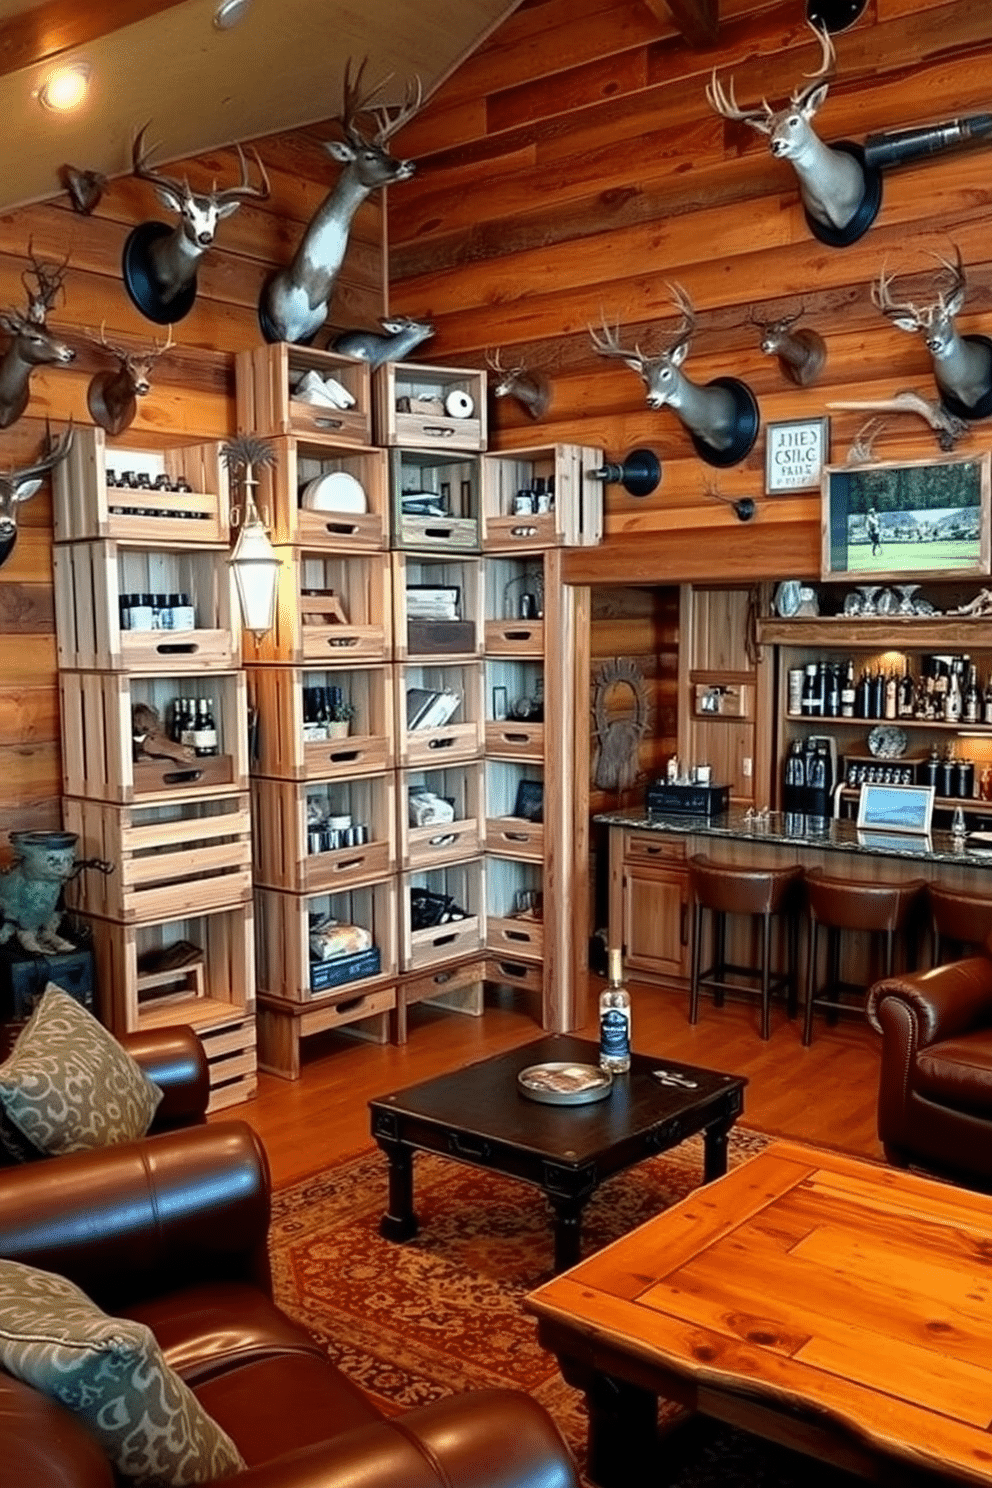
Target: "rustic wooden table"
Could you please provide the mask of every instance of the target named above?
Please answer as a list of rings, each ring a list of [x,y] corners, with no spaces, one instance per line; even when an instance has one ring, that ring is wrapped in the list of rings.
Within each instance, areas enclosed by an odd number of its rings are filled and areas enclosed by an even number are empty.
[[[557,1354],[565,1379],[586,1390],[590,1408],[590,1476],[606,1486],[648,1481],[658,1455],[657,1399],[664,1397],[879,1482],[906,1485],[942,1481],[992,1484],[992,1198],[801,1145],[777,1143],[715,1184],[711,1184],[527,1297],[544,1345]]]
[[[579,1260],[581,1212],[599,1184],[612,1174],[673,1147],[697,1132],[704,1133],[703,1181],[708,1182],[726,1173],[728,1133],[742,1110],[746,1078],[635,1052],[629,1073],[616,1076],[609,1097],[592,1105],[545,1105],[521,1096],[516,1075],[528,1066],[549,1061],[597,1064],[598,1045],[569,1035],[555,1035],[370,1101],[372,1135],[389,1159],[389,1209],[379,1226],[384,1237],[402,1242],[418,1232],[413,1203],[413,1155],[418,1149],[435,1152],[535,1184],[545,1194],[553,1213],[556,1272]],[[673,1083],[661,1084],[653,1073],[658,1070],[668,1071]]]

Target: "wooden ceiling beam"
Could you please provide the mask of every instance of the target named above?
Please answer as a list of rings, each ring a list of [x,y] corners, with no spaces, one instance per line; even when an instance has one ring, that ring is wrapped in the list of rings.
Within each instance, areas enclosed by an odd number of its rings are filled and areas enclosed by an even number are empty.
[[[673,21],[684,38],[692,47],[699,49],[714,45],[717,40],[719,28],[719,0],[643,0],[656,19],[666,22]]]
[[[45,0],[45,3],[11,17],[0,25],[0,75],[6,75],[57,57],[68,50],[85,45],[103,36],[172,8],[185,0]]]

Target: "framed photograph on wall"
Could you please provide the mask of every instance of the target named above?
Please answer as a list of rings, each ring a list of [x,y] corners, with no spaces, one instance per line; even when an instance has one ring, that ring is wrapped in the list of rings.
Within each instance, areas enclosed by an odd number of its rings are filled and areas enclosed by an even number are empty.
[[[867,466],[826,467],[823,475],[821,525],[821,577],[857,577],[879,581],[989,573],[990,554],[990,453],[928,461],[884,462]]]
[[[820,417],[786,422],[770,423],[766,426],[766,494],[783,493],[820,488],[823,469],[829,458],[829,417]]]

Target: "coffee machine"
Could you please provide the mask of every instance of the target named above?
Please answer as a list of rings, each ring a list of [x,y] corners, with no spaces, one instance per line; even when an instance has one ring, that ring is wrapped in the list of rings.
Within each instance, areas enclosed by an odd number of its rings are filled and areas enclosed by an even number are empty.
[[[837,777],[836,741],[833,737],[812,735],[804,739],[795,739],[785,762],[782,800],[786,831],[800,834],[825,832],[833,813],[833,800]]]

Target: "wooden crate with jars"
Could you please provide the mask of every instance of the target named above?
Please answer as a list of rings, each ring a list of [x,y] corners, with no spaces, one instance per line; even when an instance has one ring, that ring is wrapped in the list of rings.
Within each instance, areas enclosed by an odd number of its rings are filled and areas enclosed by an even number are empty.
[[[476,858],[462,862],[409,871],[402,875],[399,892],[401,920],[400,966],[403,971],[418,971],[481,951],[485,942],[485,876],[482,859]]]
[[[254,667],[249,669],[249,695],[253,735],[253,770],[259,775],[280,779],[311,780],[380,773],[394,766],[393,687],[392,667],[382,665],[334,670],[316,667]]]
[[[293,435],[314,437],[338,444],[367,447],[372,441],[371,385],[368,361],[280,341],[236,354],[235,362],[237,427],[262,436]]]
[[[395,873],[397,862],[395,775],[391,772],[385,774],[309,782],[256,778],[252,784],[252,824],[255,858],[255,880],[259,885],[302,893],[328,892]]]
[[[54,537],[57,544],[97,538],[145,544],[167,550],[228,542],[230,533],[228,476],[216,442],[169,449],[107,449],[105,432],[100,427],[77,428],[69,455],[53,472]]]
[[[603,530],[603,480],[595,477],[594,472],[603,468],[602,449],[562,444],[487,454],[482,461],[482,538],[485,551],[595,545],[601,541]]]
[[[112,866],[111,873],[85,872],[65,886],[66,903],[80,912],[131,923],[250,903],[252,894],[251,811],[247,792],[198,799],[187,797],[163,804],[119,806],[68,796],[63,798],[63,826],[79,837],[77,852],[79,858],[103,860]]]
[[[401,771],[399,777],[398,805],[400,863],[403,868],[429,867],[478,855],[482,851],[483,817],[483,765],[481,761],[467,761],[436,769],[418,768]]]
[[[342,552],[379,551],[389,546],[388,453],[379,449],[348,449],[302,437],[273,438],[274,464],[258,469],[259,480],[257,502],[269,522],[272,541],[277,544],[296,544],[311,549]]]
[[[248,1099],[256,1092],[254,919],[251,902],[138,924],[89,916],[97,974],[97,1001],[102,1021],[116,1034],[181,1023],[193,1027],[204,1043],[211,1066],[211,1109]]]
[[[225,794],[248,789],[245,680],[241,671],[188,675],[178,670],[170,675],[63,671],[60,675],[64,792],[73,797],[99,799],[121,805],[183,797]]]
[[[398,660],[455,657],[475,658],[482,655],[484,635],[481,561],[475,557],[458,557],[397,551],[392,554],[395,631],[393,652]]]
[[[392,548],[405,548],[423,552],[478,552],[480,548],[479,489],[479,462],[477,456],[457,452],[449,446],[439,451],[405,447],[391,449],[389,469],[391,515],[390,540]]]
[[[321,660],[330,665],[388,661],[392,655],[391,587],[389,579],[389,556],[385,553],[359,553],[346,555],[303,547],[278,546],[274,551],[281,562],[275,623],[271,631],[256,639],[246,634],[243,643],[246,663],[299,664]]]
[[[396,708],[399,762],[404,768],[443,766],[452,761],[479,757],[483,749],[484,730],[483,707],[483,671],[481,662],[413,664],[396,665]]]
[[[109,539],[56,544],[53,551],[54,585],[59,667],[68,669],[170,673],[181,667],[205,671],[228,671],[240,664],[239,623],[233,597],[227,545],[170,550]]]
[[[427,449],[443,448],[478,452],[485,450],[487,442],[487,374],[477,369],[434,366],[404,362],[388,362],[376,370],[373,378],[376,440],[380,445]]]

